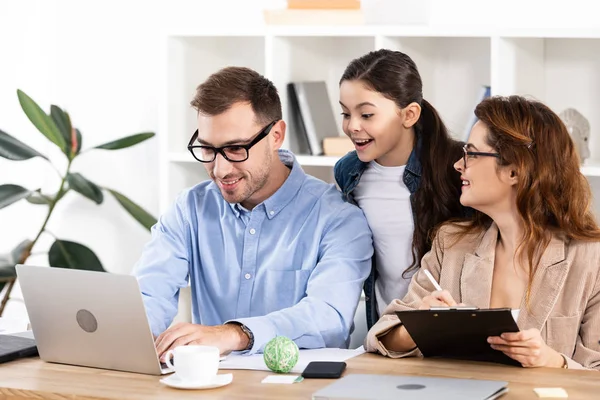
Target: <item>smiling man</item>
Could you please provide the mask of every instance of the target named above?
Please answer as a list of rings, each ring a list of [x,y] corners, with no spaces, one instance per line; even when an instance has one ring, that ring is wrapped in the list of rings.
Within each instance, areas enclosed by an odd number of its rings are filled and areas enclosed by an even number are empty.
[[[261,352],[268,341],[276,336],[288,336],[301,348],[347,347],[363,283],[369,274],[372,252],[372,237],[362,210],[343,201],[335,187],[305,174],[291,152],[281,149],[286,131],[277,90],[269,80],[248,68],[228,67],[212,75],[199,86],[191,104],[197,111],[197,129],[187,146],[194,158],[203,165],[211,179],[184,191],[152,229],[152,236],[134,270],[139,282],[158,353],[162,357],[166,351],[179,345],[204,344],[218,346],[222,354],[232,351]],[[192,290],[193,323],[184,323],[169,327],[177,311],[179,290],[189,284]]]

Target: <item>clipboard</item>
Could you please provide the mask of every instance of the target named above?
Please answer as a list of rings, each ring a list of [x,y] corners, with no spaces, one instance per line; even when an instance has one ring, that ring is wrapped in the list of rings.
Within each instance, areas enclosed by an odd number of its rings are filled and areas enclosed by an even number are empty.
[[[509,308],[491,309],[459,308],[436,308],[425,310],[396,311],[396,314],[414,341],[424,357],[437,357],[475,361],[491,362],[517,366],[522,366],[519,362],[507,356],[502,352],[492,349],[487,341],[488,336],[498,336],[503,333],[510,332],[518,332],[519,330]]]

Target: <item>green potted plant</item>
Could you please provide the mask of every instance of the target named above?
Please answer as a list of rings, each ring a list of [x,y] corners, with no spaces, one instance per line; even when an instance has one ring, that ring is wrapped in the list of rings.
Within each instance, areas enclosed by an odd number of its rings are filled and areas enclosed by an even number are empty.
[[[46,114],[29,96],[19,89],[17,95],[23,111],[36,128],[49,140],[60,148],[67,160],[66,170],[62,173],[54,166],[48,157],[10,135],[0,129],[0,157],[15,161],[28,160],[35,157],[40,157],[47,161],[61,176],[61,182],[55,193],[42,193],[41,189],[32,190],[15,184],[0,184],[0,210],[21,200],[25,200],[34,205],[47,207],[48,211],[40,229],[34,237],[23,241],[9,253],[4,255],[0,254],[0,293],[5,285],[4,295],[0,302],[0,317],[3,312],[16,278],[15,265],[25,263],[43,233],[50,234],[46,227],[58,203],[68,192],[73,191],[98,204],[103,202],[105,192],[112,195],[130,215],[148,230],[157,221],[154,217],[123,194],[111,189],[97,185],[79,173],[71,170],[73,160],[88,151],[96,149],[107,150],[116,150],[130,147],[153,137],[155,133],[149,132],[135,134],[82,151],[82,133],[72,125],[71,118],[67,112],[53,104],[50,109],[50,114]],[[47,252],[49,266],[56,267],[104,271],[102,264],[93,251],[82,244],[54,237],[54,241]]]

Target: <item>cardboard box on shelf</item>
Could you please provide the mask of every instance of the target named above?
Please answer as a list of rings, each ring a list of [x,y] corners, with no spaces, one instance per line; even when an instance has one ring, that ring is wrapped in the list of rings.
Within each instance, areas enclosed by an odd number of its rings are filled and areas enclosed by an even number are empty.
[[[355,149],[352,141],[348,137],[344,136],[340,136],[338,137],[328,137],[323,140],[323,149],[324,155],[329,156],[342,156]]]

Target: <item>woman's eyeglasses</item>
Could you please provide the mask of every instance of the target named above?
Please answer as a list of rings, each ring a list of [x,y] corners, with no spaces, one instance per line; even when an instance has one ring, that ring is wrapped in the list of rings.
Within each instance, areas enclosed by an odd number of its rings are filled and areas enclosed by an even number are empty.
[[[463,156],[464,168],[465,170],[468,166],[468,161],[472,159],[477,156],[483,156],[500,158],[500,154],[498,153],[486,152],[479,152],[469,151],[467,147],[469,145],[464,145],[463,148],[464,155]]]

